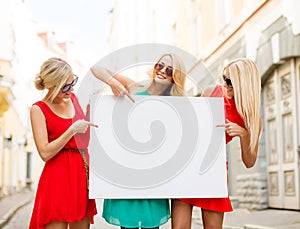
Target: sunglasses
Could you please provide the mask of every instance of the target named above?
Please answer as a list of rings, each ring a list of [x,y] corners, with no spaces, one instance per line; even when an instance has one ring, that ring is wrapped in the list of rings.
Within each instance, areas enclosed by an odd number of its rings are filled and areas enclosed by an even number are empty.
[[[223,75],[223,80],[226,82],[227,86],[232,87],[232,84],[231,79],[226,77],[226,75]]]
[[[74,78],[72,82],[63,86],[61,89],[62,92],[64,93],[68,92],[71,88],[71,87],[75,86],[78,80],[78,76],[74,74],[73,73],[74,77]]]
[[[173,77],[173,67],[169,66],[167,66],[165,71],[167,76],[169,77]],[[165,64],[162,62],[158,62],[160,63],[156,63],[154,67],[155,69],[160,71],[161,70],[165,67]]]

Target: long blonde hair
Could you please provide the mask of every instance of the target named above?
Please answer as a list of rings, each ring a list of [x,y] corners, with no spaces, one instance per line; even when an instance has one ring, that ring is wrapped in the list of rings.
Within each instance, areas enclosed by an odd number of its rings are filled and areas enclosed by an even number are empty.
[[[234,98],[237,110],[244,121],[246,129],[249,131],[250,137],[250,151],[253,152],[258,140],[260,132],[260,108],[261,100],[260,102],[261,90],[261,80],[260,76],[259,71],[256,64],[252,60],[245,58],[240,58],[232,61],[224,68],[223,73],[226,71],[229,76],[231,80],[234,91]]]
[[[157,62],[160,62],[163,58],[167,56],[171,59],[173,67],[173,80],[174,82],[171,87],[170,91],[170,95],[175,96],[183,96],[185,93],[185,89],[186,71],[185,66],[181,59],[176,55],[172,53],[168,54],[165,54],[161,56]],[[152,73],[151,78],[155,78],[155,69],[153,69]]]
[[[55,87],[51,94],[46,97],[46,101],[53,102],[54,99],[57,95],[61,89],[61,88],[65,83],[72,73],[72,69],[70,65],[64,60],[60,58],[54,57],[52,57],[45,61],[42,65],[40,69],[40,73],[37,74],[34,81],[35,85],[35,86],[38,90],[42,90],[49,89],[53,87]]]

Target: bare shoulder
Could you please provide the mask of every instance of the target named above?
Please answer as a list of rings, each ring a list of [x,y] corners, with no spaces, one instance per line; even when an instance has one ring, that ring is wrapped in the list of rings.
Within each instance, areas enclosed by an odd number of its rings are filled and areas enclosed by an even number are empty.
[[[32,119],[44,120],[45,118],[44,114],[39,106],[34,104],[34,105],[31,106],[30,111],[30,115]]]
[[[31,114],[33,111],[34,113],[37,112],[41,112],[41,109],[38,105],[34,104],[33,104],[30,109]]]

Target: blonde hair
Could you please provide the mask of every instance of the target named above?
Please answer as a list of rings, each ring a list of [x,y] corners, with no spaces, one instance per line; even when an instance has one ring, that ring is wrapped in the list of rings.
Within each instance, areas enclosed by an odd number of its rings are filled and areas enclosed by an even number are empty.
[[[61,88],[65,83],[72,73],[72,69],[70,65],[64,60],[60,58],[54,57],[52,57],[45,61],[42,65],[40,69],[40,73],[36,75],[34,82],[37,89],[40,90],[51,89],[49,88],[55,87],[51,94],[45,98],[46,100],[47,101],[52,102],[59,92]]]
[[[173,80],[174,82],[171,87],[170,91],[170,95],[175,96],[182,96],[186,93],[184,93],[185,87],[184,89],[186,77],[186,71],[184,63],[182,61],[177,55],[173,54],[165,54],[161,56],[157,62],[157,63],[161,61],[164,57],[168,56],[171,59],[173,67]],[[155,78],[155,69],[153,69],[152,73],[151,78]]]
[[[250,151],[253,152],[258,140],[260,132],[260,110],[261,80],[259,72],[256,64],[252,60],[245,58],[240,58],[232,61],[224,68],[223,73],[229,74],[232,84],[234,91],[234,98],[237,110],[244,121],[246,129],[249,131],[250,137]]]

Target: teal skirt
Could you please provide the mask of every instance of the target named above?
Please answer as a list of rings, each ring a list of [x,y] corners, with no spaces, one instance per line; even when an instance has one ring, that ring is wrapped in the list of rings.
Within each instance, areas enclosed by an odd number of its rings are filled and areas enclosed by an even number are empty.
[[[128,228],[139,228],[137,227],[146,228],[150,228],[157,227],[166,223],[170,218],[170,214],[169,199],[105,199],[103,205],[103,211],[102,216],[108,223],[113,225],[120,226]]]

